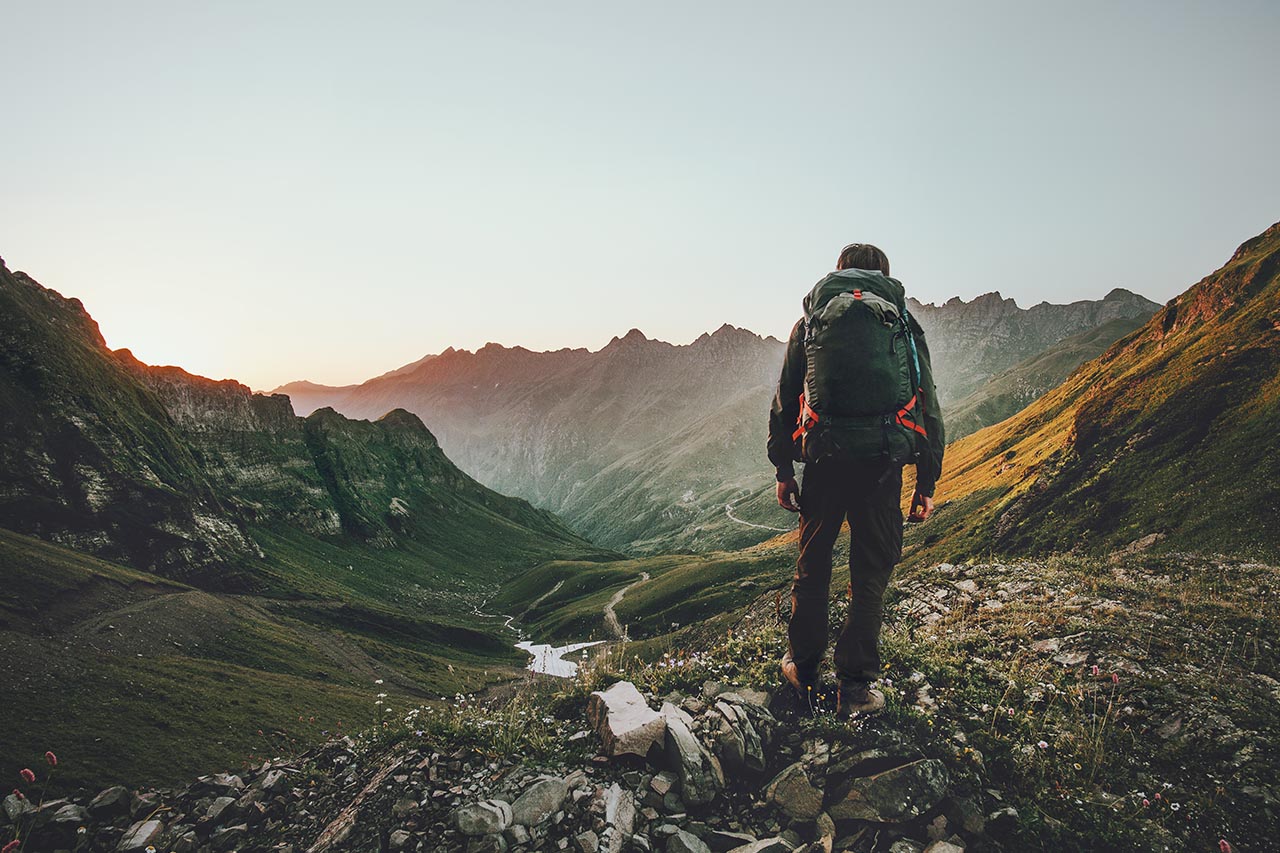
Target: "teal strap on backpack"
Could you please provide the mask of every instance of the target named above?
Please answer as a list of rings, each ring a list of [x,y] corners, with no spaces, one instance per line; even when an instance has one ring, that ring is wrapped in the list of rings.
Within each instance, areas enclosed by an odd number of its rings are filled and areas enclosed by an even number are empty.
[[[914,389],[919,389],[921,378],[918,355],[913,332],[911,328],[911,318],[909,312],[904,308],[902,318],[902,322],[912,357],[912,363],[914,372],[913,379],[913,383]]]

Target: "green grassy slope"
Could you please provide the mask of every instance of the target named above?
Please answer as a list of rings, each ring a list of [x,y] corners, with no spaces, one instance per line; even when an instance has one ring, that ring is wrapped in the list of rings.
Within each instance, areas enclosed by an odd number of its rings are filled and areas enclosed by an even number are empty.
[[[1113,319],[1097,327],[1068,337],[1040,353],[991,378],[983,386],[945,409],[948,440],[955,441],[980,429],[1008,418],[1060,384],[1081,364],[1100,355],[1118,340],[1143,325],[1150,317],[1146,315]]]
[[[944,502],[933,521],[908,535],[909,555],[919,560],[951,560],[989,553],[1037,553],[1073,550],[1097,551],[1153,536],[1162,547],[1273,555],[1280,551],[1280,433],[1276,427],[1280,396],[1280,224],[1243,244],[1228,263],[1168,304],[1138,330],[1074,372],[1062,385],[1013,417],[950,445],[939,495]]]
[[[63,758],[58,777],[67,786],[171,782],[222,767],[235,767],[250,756],[290,749],[343,727],[366,727],[375,719],[374,693],[387,691],[392,707],[467,691],[511,674],[524,660],[506,638],[467,619],[440,620],[348,601],[300,601],[211,593],[0,529],[0,679],[6,715],[0,730],[0,771],[11,776],[51,748]]]

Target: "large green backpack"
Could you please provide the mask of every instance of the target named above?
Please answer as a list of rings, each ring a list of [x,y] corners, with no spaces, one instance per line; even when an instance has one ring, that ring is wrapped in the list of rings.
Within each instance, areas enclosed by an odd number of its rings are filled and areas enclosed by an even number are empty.
[[[877,271],[852,269],[833,272],[816,284],[804,301],[804,344],[807,368],[795,435],[803,462],[814,462],[828,458],[909,463],[917,457],[917,437],[925,436],[921,412],[919,363],[902,283]]]

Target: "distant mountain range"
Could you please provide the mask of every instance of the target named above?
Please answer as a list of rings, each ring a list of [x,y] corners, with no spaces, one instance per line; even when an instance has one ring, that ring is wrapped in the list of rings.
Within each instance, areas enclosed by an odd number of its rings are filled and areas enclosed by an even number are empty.
[[[1150,317],[1160,305],[1122,288],[1114,288],[1101,300],[1082,300],[1067,304],[1040,303],[1027,309],[1019,308],[1015,301],[996,292],[980,295],[968,303],[954,297],[941,305],[922,304],[912,298],[908,300],[909,309],[925,331],[929,341],[941,403],[946,406],[972,393],[993,376],[1043,352],[1065,338],[1099,328],[1114,320]]]
[[[604,546],[645,554],[676,549],[704,550],[740,547],[766,539],[791,522],[774,511],[768,492],[773,478],[764,454],[767,409],[781,365],[784,342],[727,325],[682,347],[651,339],[634,329],[595,353],[582,348],[540,352],[490,343],[475,352],[449,349],[355,386],[335,387],[295,381],[272,392],[287,394],[301,413],[326,405],[351,417],[375,418],[398,406],[420,415],[458,466],[499,492],[520,496],[565,518],[576,531]],[[1118,288],[1101,300],[1018,308],[1013,301],[990,293],[967,303],[955,298],[940,306],[911,303],[929,337],[943,401],[959,399],[995,375],[1077,333],[1123,334],[1119,319],[1146,320],[1158,305]],[[1094,351],[1070,347],[1053,360],[1068,371]],[[968,421],[1007,412],[1009,400],[1030,401],[1025,391],[995,406],[979,408]]]

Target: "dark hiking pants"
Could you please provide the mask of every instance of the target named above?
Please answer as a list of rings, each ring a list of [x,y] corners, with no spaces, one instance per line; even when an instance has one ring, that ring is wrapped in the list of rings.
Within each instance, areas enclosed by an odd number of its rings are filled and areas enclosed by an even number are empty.
[[[837,675],[844,681],[869,681],[880,677],[880,659],[878,647],[884,595],[893,567],[901,557],[903,522],[901,507],[902,467],[878,462],[845,462],[826,460],[805,466],[801,488],[800,550],[793,587],[793,609],[788,629],[791,655],[804,679],[814,678],[828,642],[828,605],[834,546],[847,516],[851,531],[849,555],[849,609],[835,645],[834,658]]]

